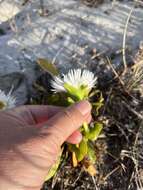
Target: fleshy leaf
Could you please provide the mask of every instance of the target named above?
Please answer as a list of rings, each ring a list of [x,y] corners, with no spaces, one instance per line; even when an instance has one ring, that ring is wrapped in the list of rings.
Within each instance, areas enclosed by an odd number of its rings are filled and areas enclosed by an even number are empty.
[[[84,98],[88,98],[90,90],[89,90],[87,85],[82,85],[80,88],[80,89],[83,93],[82,94],[82,100]]]
[[[75,87],[67,83],[66,84],[65,82],[64,87],[67,91],[70,96],[72,96],[72,99],[73,97],[75,101],[79,101],[87,98],[88,96],[89,91],[87,87],[88,86],[82,86],[78,88]]]
[[[79,153],[79,148],[78,150],[77,145],[72,144],[68,144],[68,148],[69,150],[72,154],[72,161],[73,167],[76,167],[78,164],[77,156]]]
[[[65,89],[67,90],[68,94],[76,98],[75,101],[77,101],[81,100],[81,98],[80,89],[78,89],[69,84],[65,83],[64,86]]]
[[[70,152],[74,152],[77,153],[79,151],[77,147],[75,146],[77,145],[72,144],[68,144],[68,148]]]
[[[86,138],[89,138],[87,139],[95,141],[98,137],[99,136],[101,131],[103,127],[103,124],[98,122],[99,123],[96,122],[93,128],[91,128],[89,132],[85,134]]]
[[[99,113],[99,110],[104,104],[103,105],[104,99],[101,92],[100,91],[97,93],[100,93],[100,96],[97,102],[93,103],[92,102],[92,106],[94,106],[96,110],[96,115],[100,114]]]
[[[47,98],[48,104],[51,105],[57,105],[58,106],[59,101],[61,103],[59,99],[60,99],[59,94],[51,94],[53,95],[49,95]]]
[[[89,128],[87,122],[84,122],[83,125],[83,129],[85,133],[88,133],[89,132]]]
[[[88,148],[87,143],[87,141],[84,137],[81,142],[79,142],[81,143],[77,145],[79,146],[70,144],[68,146],[70,151],[73,152],[75,152],[76,157],[78,162],[82,161],[85,156],[86,155],[87,155]]]
[[[92,163],[93,165],[95,163],[96,159],[95,151],[92,146],[88,143],[88,156],[90,160]]]
[[[72,152],[72,159],[73,167],[77,167],[78,163],[78,160],[77,160],[75,152]]]
[[[62,148],[59,156],[56,162],[51,168],[49,171],[48,175],[46,176],[45,181],[49,180],[51,178],[55,175],[57,171],[61,161],[61,157],[63,150]]]
[[[79,150],[76,155],[78,162],[82,161],[83,159],[87,154],[88,149],[87,144],[87,139],[86,141],[83,137],[83,139],[80,143],[79,146],[78,150],[79,148]]]
[[[75,102],[71,97],[67,97],[67,100],[70,106],[71,105],[75,103]]]
[[[59,72],[55,65],[50,62],[46,59],[39,58],[37,61],[37,62],[43,70],[44,70],[52,75],[56,76],[57,74],[58,76]]]

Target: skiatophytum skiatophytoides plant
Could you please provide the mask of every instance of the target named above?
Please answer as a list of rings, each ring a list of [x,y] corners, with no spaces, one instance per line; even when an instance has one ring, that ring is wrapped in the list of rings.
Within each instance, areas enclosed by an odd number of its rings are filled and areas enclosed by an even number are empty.
[[[63,97],[62,99],[67,106],[70,105],[74,104],[76,102],[83,100],[88,100],[92,103],[93,108],[96,112],[96,116],[98,115],[98,111],[99,109],[103,104],[103,100],[102,95],[100,91],[96,89],[97,79],[91,71],[78,69],[72,69],[74,70],[70,70],[67,74],[58,75],[54,76],[52,81],[51,82],[52,90],[56,96],[58,94],[63,94],[64,99]],[[101,122],[95,121],[90,124],[84,123],[83,124],[79,129],[82,134],[83,137],[81,142],[80,143],[75,145],[67,143],[65,144],[67,145],[69,154],[72,155],[72,162],[74,167],[75,167],[79,164],[77,163],[82,163],[86,171],[90,173],[90,175],[95,175],[95,171],[94,164],[96,160],[95,150],[94,150],[93,146],[93,142],[98,138],[103,127]],[[61,161],[61,157],[63,149],[62,147],[61,153],[57,162],[51,169],[46,179],[47,180],[51,178],[56,172]],[[91,99],[96,99],[96,101],[92,102]]]
[[[103,105],[104,100],[101,92],[97,88],[97,77],[91,72],[85,69],[75,69],[71,70],[66,74],[61,74],[55,66],[55,65],[50,63],[47,59],[38,59],[37,62],[42,69],[49,73],[53,76],[51,83],[53,93],[49,98],[49,104],[55,105],[59,105],[59,103],[62,103],[62,106],[69,106],[77,102],[83,100],[87,100],[91,102],[92,108],[93,121],[89,124],[85,123],[79,129],[82,134],[82,141],[78,144],[74,145],[72,144],[66,143],[62,146],[60,154],[58,159],[56,163],[51,168],[46,178],[46,181],[55,175],[61,162],[63,157],[62,154],[65,147],[67,147],[69,156],[72,155],[72,161],[74,168],[80,163],[88,173],[92,176],[96,174],[96,169],[95,171],[94,165],[96,161],[96,155],[94,143],[99,136],[101,132],[103,127],[102,123],[97,120],[99,114],[99,110]]]

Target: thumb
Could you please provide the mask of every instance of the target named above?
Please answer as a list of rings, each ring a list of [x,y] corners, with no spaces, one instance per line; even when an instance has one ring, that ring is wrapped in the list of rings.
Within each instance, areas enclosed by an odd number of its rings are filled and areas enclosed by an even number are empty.
[[[89,102],[87,101],[82,101],[80,102],[75,104],[67,108],[61,112],[60,112],[46,122],[45,122],[43,127],[41,129],[44,134],[47,133],[48,135],[47,134],[48,139],[51,138],[51,140],[59,146],[63,144],[70,135],[80,127],[83,123],[84,122],[89,118],[91,110],[91,106]]]

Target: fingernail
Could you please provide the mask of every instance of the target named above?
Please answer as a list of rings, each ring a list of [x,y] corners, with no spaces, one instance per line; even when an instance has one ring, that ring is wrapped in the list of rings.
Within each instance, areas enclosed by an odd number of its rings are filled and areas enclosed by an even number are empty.
[[[82,101],[78,103],[74,106],[81,112],[81,114],[85,116],[87,114],[91,111],[91,106],[89,102],[87,101]]]
[[[76,139],[76,144],[80,143],[82,139],[82,135],[80,134],[79,134]]]

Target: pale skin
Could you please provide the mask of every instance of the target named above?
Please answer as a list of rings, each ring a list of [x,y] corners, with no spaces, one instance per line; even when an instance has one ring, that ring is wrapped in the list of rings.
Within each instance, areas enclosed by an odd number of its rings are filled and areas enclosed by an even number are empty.
[[[91,119],[91,106],[88,101],[82,101],[78,103],[67,108],[63,108],[50,106],[24,106],[9,110],[0,112],[0,190],[40,190],[41,187],[48,172],[51,167],[55,162],[58,156],[61,145],[66,141],[75,144],[81,142],[82,136],[78,130],[79,127],[85,122],[89,123]]]

